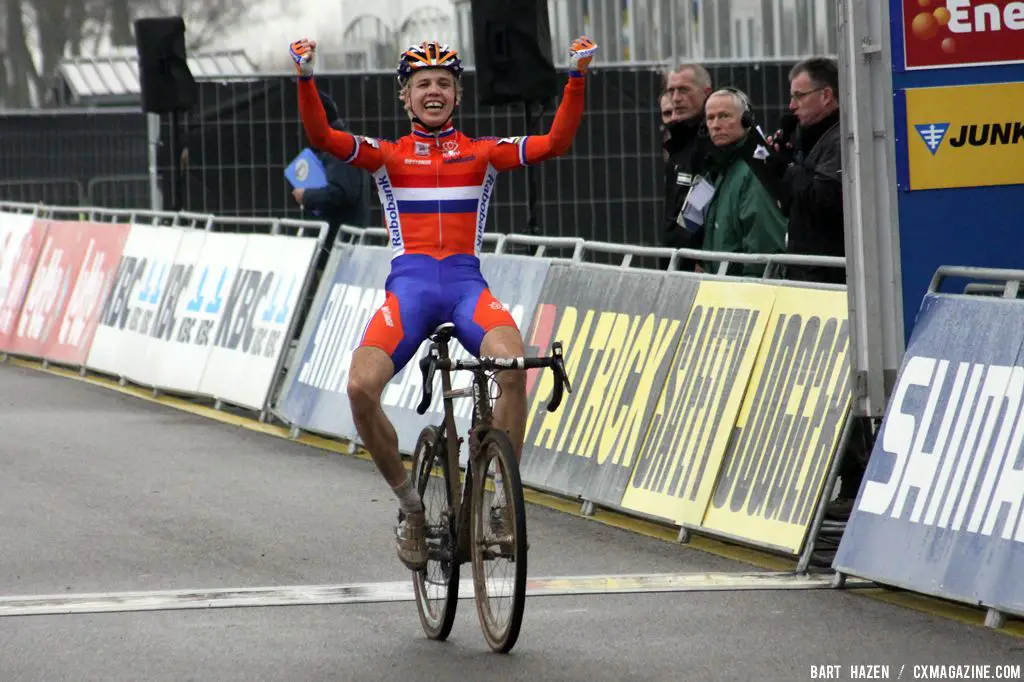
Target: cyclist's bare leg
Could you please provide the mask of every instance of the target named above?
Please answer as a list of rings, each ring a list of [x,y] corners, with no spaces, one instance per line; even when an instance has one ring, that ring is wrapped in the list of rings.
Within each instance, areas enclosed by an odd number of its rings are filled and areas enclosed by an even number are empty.
[[[384,388],[393,375],[394,366],[389,356],[382,350],[374,347],[361,347],[354,352],[349,375],[348,392],[352,412],[357,431],[377,467],[398,499],[400,510],[400,522],[396,530],[398,556],[409,569],[417,570],[427,563],[427,550],[424,531],[424,516],[422,503],[411,476],[407,473],[399,454],[397,433],[381,407],[381,396]]]
[[[496,378],[500,388],[500,394],[494,404],[494,416],[495,426],[506,431],[512,443],[517,460],[521,460],[524,437],[526,414],[526,373],[519,369],[497,372]],[[480,356],[501,357],[522,357],[525,351],[522,338],[516,327],[500,326],[488,331],[481,342]]]
[[[408,477],[400,457],[397,433],[381,406],[381,394],[393,375],[393,364],[389,356],[381,349],[374,347],[360,347],[353,354],[347,389],[356,430],[370,454],[373,461],[387,482],[394,488],[402,484]]]

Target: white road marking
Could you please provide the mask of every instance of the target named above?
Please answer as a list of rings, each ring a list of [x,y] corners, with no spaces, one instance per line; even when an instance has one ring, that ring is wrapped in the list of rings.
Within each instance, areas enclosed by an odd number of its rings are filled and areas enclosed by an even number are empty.
[[[352,584],[123,592],[40,595],[0,597],[0,616],[49,615],[91,613],[219,608],[399,602],[415,600],[411,581]],[[574,576],[534,578],[527,581],[528,597],[656,592],[831,589],[831,575],[796,575],[792,573],[751,572],[747,573],[700,573]],[[473,599],[472,579],[460,581],[460,599]],[[846,588],[868,586],[870,582],[847,578]]]

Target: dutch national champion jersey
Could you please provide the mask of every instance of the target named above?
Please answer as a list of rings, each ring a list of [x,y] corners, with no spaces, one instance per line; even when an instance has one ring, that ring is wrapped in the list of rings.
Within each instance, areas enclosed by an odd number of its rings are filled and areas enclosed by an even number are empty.
[[[502,138],[471,138],[450,127],[435,135],[414,124],[412,133],[394,141],[354,135],[329,128],[313,79],[299,78],[299,109],[303,124],[313,146],[328,151],[342,160],[373,173],[395,257],[405,254],[420,254],[442,259],[455,254],[480,255],[489,201],[493,194],[497,173],[540,162],[567,153],[581,120],[584,100],[584,78],[570,76],[549,133],[544,135]]]

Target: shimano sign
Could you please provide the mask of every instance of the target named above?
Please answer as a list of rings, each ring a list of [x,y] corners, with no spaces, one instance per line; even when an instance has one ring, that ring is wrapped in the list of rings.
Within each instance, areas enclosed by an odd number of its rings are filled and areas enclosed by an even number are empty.
[[[1024,570],[1024,357],[1024,305],[1013,300],[953,298],[933,294],[926,297],[856,503],[834,563],[838,570],[918,591],[1024,613],[1024,584],[1017,578]]]

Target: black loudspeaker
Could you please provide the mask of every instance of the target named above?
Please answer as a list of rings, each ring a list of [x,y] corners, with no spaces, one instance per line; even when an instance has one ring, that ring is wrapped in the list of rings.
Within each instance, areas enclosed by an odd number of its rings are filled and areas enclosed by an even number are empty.
[[[497,106],[518,102],[544,102],[557,94],[559,81],[553,62],[547,0],[473,0],[471,5],[473,28],[477,95],[480,104]]]
[[[191,109],[196,99],[197,87],[187,62],[185,42],[185,25],[181,16],[138,19],[134,23],[136,44],[139,60],[139,75],[141,90],[141,106],[144,111],[152,113],[164,113],[181,112]]]

